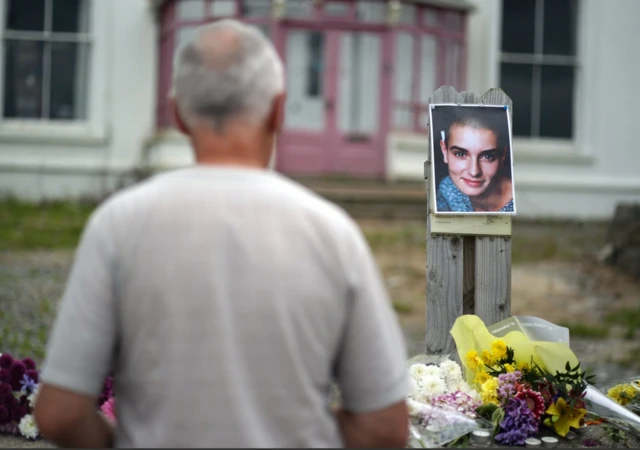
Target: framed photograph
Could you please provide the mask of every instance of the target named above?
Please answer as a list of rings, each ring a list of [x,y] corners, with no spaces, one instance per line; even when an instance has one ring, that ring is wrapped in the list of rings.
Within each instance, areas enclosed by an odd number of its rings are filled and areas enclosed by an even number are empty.
[[[504,106],[465,104],[434,104],[430,109],[431,154],[432,188],[435,193],[434,212],[438,215],[516,215],[515,187],[513,172],[512,136],[509,110]]]

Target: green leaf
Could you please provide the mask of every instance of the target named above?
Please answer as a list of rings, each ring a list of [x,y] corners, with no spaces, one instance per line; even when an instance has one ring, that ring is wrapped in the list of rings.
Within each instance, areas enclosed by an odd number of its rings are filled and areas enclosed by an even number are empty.
[[[571,369],[571,367],[568,361],[567,361],[565,366],[565,370],[570,371]]]
[[[501,408],[497,408],[493,413],[491,419],[491,420],[495,425],[499,425],[499,424],[502,420],[504,417],[505,411]]]

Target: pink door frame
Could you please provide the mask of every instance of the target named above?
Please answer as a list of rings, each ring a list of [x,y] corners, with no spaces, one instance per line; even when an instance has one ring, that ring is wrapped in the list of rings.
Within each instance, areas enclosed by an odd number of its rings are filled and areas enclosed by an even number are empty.
[[[376,177],[384,177],[386,173],[386,138],[390,122],[392,50],[393,40],[392,30],[385,25],[374,25],[339,19],[325,22],[306,20],[290,20],[276,21],[272,36],[278,51],[286,65],[286,43],[287,33],[291,30],[304,30],[324,32],[326,37],[325,60],[328,70],[324,72],[325,102],[329,105],[325,111],[325,129],[323,133],[304,132],[285,129],[278,141],[278,151],[277,166],[279,170],[295,175],[322,175],[339,174],[353,176]],[[338,129],[336,108],[338,92],[338,78],[340,58],[340,36],[342,32],[374,32],[380,37],[382,58],[381,65],[379,112],[379,126],[374,136],[346,136]]]

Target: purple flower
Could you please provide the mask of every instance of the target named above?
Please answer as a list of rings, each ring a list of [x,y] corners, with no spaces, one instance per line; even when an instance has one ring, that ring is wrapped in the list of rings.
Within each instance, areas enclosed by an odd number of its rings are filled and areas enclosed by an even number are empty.
[[[27,369],[24,363],[20,361],[14,361],[10,369],[11,377],[12,382],[17,380],[19,382],[25,374],[27,370]]]
[[[14,360],[11,354],[7,353],[0,355],[0,368],[5,369],[10,369],[13,364]]]
[[[10,385],[6,383],[0,383],[0,399],[12,395],[12,390],[11,385]]]
[[[1,370],[0,368],[0,383],[10,383],[11,379],[11,374],[9,370],[9,369],[2,368]]]
[[[29,358],[25,358],[21,360],[23,361],[22,362],[28,370],[35,370],[36,368],[36,364],[33,359]]]
[[[515,371],[510,373],[500,374],[498,377],[498,398],[504,402],[516,394],[516,389],[515,385],[519,380],[521,376],[521,371]]]
[[[495,441],[504,445],[524,445],[525,441],[528,437],[534,436],[538,431],[539,422],[529,408],[525,400],[513,397],[508,400],[504,410],[504,419],[499,423],[499,432],[495,437]]]
[[[8,410],[5,406],[1,405],[0,406],[0,425],[2,425],[8,423],[10,418],[10,414]]]
[[[21,386],[21,388],[20,392],[28,394],[31,394],[37,386],[37,382],[32,379],[28,374],[25,374],[20,382]]]
[[[108,399],[114,396],[114,392],[113,387],[114,383],[114,379],[112,375],[110,375],[105,378],[101,394],[98,399],[98,406],[102,406]]]

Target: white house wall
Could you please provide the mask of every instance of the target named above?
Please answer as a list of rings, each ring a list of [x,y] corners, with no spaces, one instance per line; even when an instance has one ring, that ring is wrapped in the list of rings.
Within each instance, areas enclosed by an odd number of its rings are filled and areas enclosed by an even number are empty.
[[[640,15],[640,0],[617,0],[613,2],[594,0],[581,0],[580,27],[578,40],[580,68],[577,80],[576,137],[573,143],[554,142],[538,143],[527,140],[514,140],[514,175],[519,215],[578,218],[605,218],[610,216],[618,202],[640,201],[640,178],[637,171],[640,166],[640,151],[636,150],[638,146],[640,91],[636,88],[640,75],[640,36],[637,32],[637,19]],[[480,95],[490,88],[499,86],[498,61],[500,20],[502,0],[473,0],[477,8],[470,18],[469,33],[468,89]],[[409,138],[404,135],[391,133],[388,140],[390,179],[422,178],[423,162],[427,154],[427,138],[413,135]]]
[[[156,73],[156,30],[154,20],[147,2],[130,0],[91,0],[91,20],[93,37],[89,81],[89,121],[85,124],[74,126],[48,125],[24,122],[20,123],[0,122],[0,192],[8,192],[21,198],[36,200],[70,197],[98,197],[110,192],[121,175],[136,167],[147,142],[153,134],[155,122]],[[0,0],[0,11],[5,11],[5,0]]]

